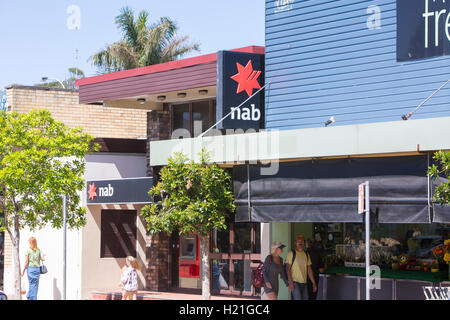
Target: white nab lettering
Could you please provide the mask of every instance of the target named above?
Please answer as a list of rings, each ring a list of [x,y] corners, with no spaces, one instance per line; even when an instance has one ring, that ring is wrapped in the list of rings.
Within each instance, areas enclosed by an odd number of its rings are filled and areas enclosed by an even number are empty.
[[[99,196],[102,197],[112,197],[114,193],[114,188],[109,184],[108,183],[108,187],[99,188]]]
[[[255,104],[251,104],[251,108],[246,107],[242,108],[243,109],[237,107],[231,108],[232,113],[231,114],[231,119],[234,120],[256,121],[258,121],[261,119],[261,112],[257,107],[256,109]]]

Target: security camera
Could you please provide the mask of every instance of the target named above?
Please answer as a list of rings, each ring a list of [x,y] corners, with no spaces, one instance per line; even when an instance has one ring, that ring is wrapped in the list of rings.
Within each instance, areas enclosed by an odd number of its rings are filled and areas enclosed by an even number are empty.
[[[325,127],[329,126],[331,124],[336,122],[334,116],[331,116],[329,120],[325,122]]]

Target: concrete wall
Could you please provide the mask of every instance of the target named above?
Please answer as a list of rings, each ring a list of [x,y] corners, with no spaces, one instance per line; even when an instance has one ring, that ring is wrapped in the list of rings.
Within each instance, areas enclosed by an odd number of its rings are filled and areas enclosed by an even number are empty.
[[[280,256],[285,260],[289,251],[293,248],[291,244],[292,232],[291,223],[271,223],[271,243],[274,241],[279,241],[284,244],[287,248],[284,248],[283,252]],[[278,300],[290,300],[290,293],[283,280],[279,279],[279,289]]]
[[[29,249],[28,240],[33,235],[37,240],[38,246],[46,257],[45,264],[48,270],[47,274],[41,275],[38,294],[38,300],[59,300],[62,298],[63,254],[63,231],[48,228],[32,232],[28,228],[21,231],[21,239],[19,249],[20,255],[21,269],[22,271],[25,261],[25,253]],[[81,281],[81,230],[68,230],[67,235],[67,269],[66,287],[67,299],[80,299]],[[14,292],[13,281],[13,266],[11,261],[12,251],[11,242],[7,234],[5,241],[9,243],[8,248],[8,252],[4,251],[9,258],[4,271],[4,290],[9,299],[18,299],[11,293]],[[28,291],[28,282],[26,274],[22,279],[22,290]],[[24,300],[26,295],[22,295]]]
[[[120,278],[120,269],[124,264],[124,259],[100,259],[100,218],[101,206],[89,206],[87,213],[87,224],[82,230],[69,230],[67,234],[67,278],[66,295],[67,299],[87,299],[91,291],[97,289],[117,289]],[[22,268],[25,260],[25,253],[28,248],[28,239],[32,236],[36,237],[40,248],[46,255],[48,273],[41,276],[38,295],[38,299],[51,300],[59,300],[62,296],[63,231],[47,227],[41,230],[33,232],[27,229],[21,231],[20,253]],[[145,177],[146,167],[146,155],[109,154],[105,153],[87,156],[85,179],[90,180],[130,178],[137,177]],[[12,298],[18,298],[12,296],[13,288],[13,281],[12,248],[8,234],[5,239],[5,252],[4,291]],[[139,262],[143,270],[145,270],[145,228],[142,222],[138,217],[138,252]],[[135,209],[139,211],[142,206],[109,206],[104,209]],[[140,273],[140,289],[145,285],[145,275]],[[22,288],[28,289],[28,282],[26,276],[22,280]],[[83,203],[86,204],[85,192],[83,192]]]
[[[81,299],[87,299],[92,291],[109,289],[118,290],[118,284],[120,281],[120,270],[125,264],[125,259],[100,258],[100,245],[101,209],[114,209],[137,210],[139,216],[139,212],[142,206],[122,205],[110,205],[106,206],[96,205],[94,206],[88,206],[87,223],[82,232],[82,254],[81,259],[82,263],[81,278]],[[146,177],[146,155],[104,154],[94,154],[86,157],[87,161],[86,170],[86,180],[119,179],[125,178]],[[142,270],[145,270],[145,227],[141,220],[142,219],[138,218],[137,246],[138,250],[138,260]],[[141,271],[140,276],[140,286],[141,290],[145,285],[145,276]],[[86,203],[85,194],[84,192],[84,203]]]
[[[141,269],[139,273],[139,289],[145,289],[145,272],[146,258],[145,254],[146,244],[146,232],[144,224],[139,215],[142,205],[131,206],[117,205],[106,206],[96,205],[94,206],[88,206],[87,224],[82,231],[82,245],[83,249],[82,253],[81,292],[81,299],[88,299],[93,291],[97,291],[104,292],[121,290],[118,285],[120,281],[120,270],[125,264],[125,258],[115,259],[117,258],[100,258],[101,232],[101,209],[114,209],[137,210],[138,215],[137,224],[138,229],[137,234],[137,259]]]

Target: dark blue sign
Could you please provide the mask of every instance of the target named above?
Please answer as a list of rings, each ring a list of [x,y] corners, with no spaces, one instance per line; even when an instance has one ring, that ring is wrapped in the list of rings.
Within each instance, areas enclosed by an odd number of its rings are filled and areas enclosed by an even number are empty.
[[[263,128],[264,124],[264,89],[257,94],[255,94],[258,90],[262,89],[264,85],[264,55],[229,51],[218,51],[217,109],[216,113],[218,122],[231,112],[228,117],[217,125],[217,129],[253,129],[257,130]]]
[[[133,204],[146,203],[152,203],[151,199],[148,193],[153,186],[153,178],[135,178],[131,179],[107,180],[87,181],[87,204],[125,204],[129,203]]]
[[[405,61],[431,57],[437,56],[450,55],[450,0],[397,0],[397,61]]]

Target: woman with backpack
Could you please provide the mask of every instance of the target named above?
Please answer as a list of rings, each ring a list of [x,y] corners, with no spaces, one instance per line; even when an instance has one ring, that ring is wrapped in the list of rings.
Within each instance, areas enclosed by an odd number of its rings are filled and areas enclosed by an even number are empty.
[[[133,300],[137,300],[138,286],[138,276],[137,272],[140,268],[135,258],[129,255],[126,259],[126,266],[123,267],[121,275],[121,280],[120,285],[123,287],[122,300],[130,300],[130,298]]]
[[[267,256],[264,262],[263,272],[264,280],[264,291],[270,300],[278,300],[279,282],[279,277],[280,275],[287,287],[289,284],[288,280],[284,271],[284,266],[283,261],[280,255],[285,247],[280,241],[274,241],[271,246],[271,254]]]

